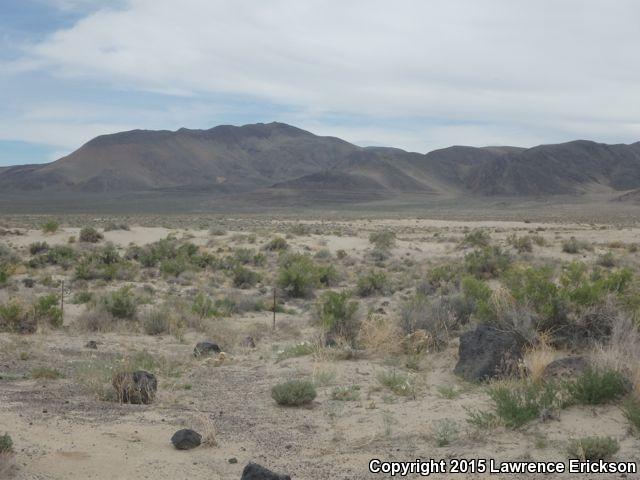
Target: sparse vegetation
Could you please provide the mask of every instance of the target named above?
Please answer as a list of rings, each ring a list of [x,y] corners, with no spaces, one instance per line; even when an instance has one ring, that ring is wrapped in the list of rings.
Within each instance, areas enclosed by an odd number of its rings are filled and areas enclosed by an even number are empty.
[[[290,380],[290,381],[274,386],[271,392],[272,397],[279,405],[286,406],[301,406],[311,403],[317,395],[313,382],[304,380]]]
[[[569,458],[595,462],[601,460],[605,461],[611,459],[614,454],[618,452],[619,448],[618,441],[610,437],[586,437],[570,442],[567,450]]]
[[[92,243],[96,243],[100,241],[104,238],[102,234],[92,227],[85,227],[81,229],[79,235],[79,239],[81,242]]]

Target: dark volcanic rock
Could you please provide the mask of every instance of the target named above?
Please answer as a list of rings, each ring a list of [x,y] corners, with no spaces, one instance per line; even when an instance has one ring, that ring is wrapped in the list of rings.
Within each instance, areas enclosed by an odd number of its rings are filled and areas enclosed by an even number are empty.
[[[242,475],[241,480],[291,480],[291,477],[288,475],[283,475],[277,474],[265,468],[260,465],[250,462],[244,469]]]
[[[140,370],[132,372],[120,372],[114,376],[112,383],[120,402],[124,403],[141,404],[148,404],[152,402],[155,397],[157,389],[157,380],[155,376],[148,372]]]
[[[518,361],[521,357],[522,353],[523,342],[513,333],[501,331],[487,325],[480,325],[475,330],[464,333],[460,336],[459,359],[453,373],[469,381],[479,381],[503,376],[514,371]]]
[[[194,349],[194,356],[208,355],[220,353],[221,351],[220,347],[216,344],[211,342],[206,341],[204,342],[199,342]]]
[[[96,341],[92,340],[91,340],[86,343],[85,347],[91,349],[96,349],[98,348],[97,343]]]
[[[171,439],[171,441],[175,448],[181,450],[187,450],[192,449],[198,447],[201,443],[201,435],[193,430],[189,429],[182,429],[176,432],[175,432]]]

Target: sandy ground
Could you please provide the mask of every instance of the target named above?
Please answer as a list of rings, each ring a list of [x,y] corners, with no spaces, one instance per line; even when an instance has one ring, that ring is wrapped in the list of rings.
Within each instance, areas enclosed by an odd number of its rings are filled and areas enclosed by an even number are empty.
[[[401,360],[370,355],[354,360],[332,360],[319,354],[276,361],[278,347],[312,339],[315,333],[309,325],[310,313],[279,314],[278,321],[288,328],[270,332],[271,313],[252,313],[232,318],[239,330],[261,327],[264,334],[254,350],[229,345],[229,360],[220,366],[192,357],[193,344],[206,338],[191,331],[182,339],[128,333],[88,334],[75,330],[74,323],[84,306],[68,306],[63,330],[24,336],[0,333],[0,433],[10,431],[17,449],[18,479],[60,480],[91,479],[239,479],[244,465],[251,460],[301,480],[388,478],[366,473],[370,458],[393,460],[472,458],[564,460],[567,439],[592,435],[610,435],[620,441],[619,460],[640,462],[640,440],[630,433],[619,407],[574,408],[563,411],[558,421],[535,422],[519,431],[500,429],[478,433],[466,426],[466,408],[481,408],[489,403],[484,387],[466,384],[452,374],[457,358],[457,340],[453,340],[444,351],[423,356],[418,373],[412,373],[418,386],[415,397],[400,397],[378,386],[377,372],[403,368]],[[355,259],[361,259],[369,247],[368,232],[385,226],[397,232],[398,240],[393,256],[424,263],[464,255],[457,245],[465,230],[483,226],[491,229],[494,240],[503,240],[508,234],[534,232],[544,237],[550,246],[534,251],[535,259],[576,259],[561,251],[560,242],[572,236],[596,243],[596,250],[577,257],[591,261],[614,241],[632,243],[639,240],[640,228],[618,228],[573,224],[544,224],[516,222],[448,222],[436,220],[395,220],[332,222],[331,226],[351,230],[352,235],[316,234],[288,239],[293,248],[304,251],[345,250]],[[74,380],[79,366],[101,358],[141,350],[179,364],[179,377],[159,376],[159,396],[153,405],[123,405],[97,399]],[[285,379],[326,376],[327,382],[318,388],[318,396],[309,408],[282,408],[270,398],[270,388]],[[130,231],[105,232],[105,238],[120,247],[157,241],[171,233],[182,236],[186,230],[132,226]],[[180,428],[202,429],[211,424],[215,426],[217,445],[185,452],[174,450],[169,439]],[[66,228],[52,236],[24,228],[23,235],[7,236],[0,241],[20,249],[37,240],[63,244],[80,230]],[[436,448],[431,429],[440,419],[451,419],[459,431],[451,445]],[[206,230],[190,230],[186,232],[197,245],[222,245],[240,232],[229,231],[223,236],[211,237]],[[344,403],[330,398],[334,386],[360,385],[361,399]],[[28,373],[36,366],[55,366],[65,377],[56,380],[30,379]],[[396,306],[406,291],[367,301],[372,308],[391,302],[385,314],[394,315]],[[543,478],[621,478],[617,475],[592,476],[563,474]],[[460,392],[455,399],[445,399],[438,390],[448,385]],[[488,475],[434,475],[430,478],[496,478]],[[90,339],[100,342],[97,352],[83,346]],[[0,300],[7,299],[8,292],[0,292]]]

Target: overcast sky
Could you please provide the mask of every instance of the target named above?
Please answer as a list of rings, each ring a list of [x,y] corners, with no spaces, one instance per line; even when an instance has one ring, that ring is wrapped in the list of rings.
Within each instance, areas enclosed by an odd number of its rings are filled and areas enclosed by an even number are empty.
[[[96,135],[137,128],[156,129],[209,128],[215,125],[281,121],[324,135],[334,135],[361,145],[388,145],[421,152],[456,144],[481,146],[499,144],[526,146],[584,138],[611,143],[640,141],[640,1],[629,0],[215,0],[0,0],[0,165],[48,162],[72,151]]]

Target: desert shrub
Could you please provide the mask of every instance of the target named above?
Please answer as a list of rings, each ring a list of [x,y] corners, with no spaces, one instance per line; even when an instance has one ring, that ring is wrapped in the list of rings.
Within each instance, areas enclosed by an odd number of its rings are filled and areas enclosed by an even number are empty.
[[[79,236],[79,241],[87,243],[96,243],[103,239],[103,235],[94,228],[92,227],[85,227],[81,229]]]
[[[288,249],[288,244],[284,238],[280,237],[273,237],[264,247],[264,249],[270,251],[282,251]]]
[[[451,263],[432,268],[427,274],[425,279],[416,286],[416,292],[426,296],[431,295],[439,291],[441,292],[445,292],[453,288],[457,288],[461,275],[459,265]]]
[[[507,243],[513,247],[518,253],[524,253],[533,251],[533,243],[534,241],[531,236],[527,235],[519,237],[515,234],[513,234],[507,237]]]
[[[467,273],[471,274],[479,278],[496,278],[508,268],[511,262],[511,258],[509,254],[497,246],[493,246],[467,253],[464,258],[464,263]]]
[[[212,236],[222,236],[226,235],[226,231],[223,228],[214,226],[210,228],[209,233]]]
[[[457,324],[457,319],[455,314],[448,302],[446,297],[436,298],[432,299],[418,293],[404,301],[401,306],[400,321],[401,327],[405,334],[412,334],[420,331],[424,331],[426,336],[423,343],[425,347],[439,349],[443,347],[448,343],[450,332]]]
[[[588,242],[576,239],[575,237],[571,237],[570,239],[562,242],[562,251],[566,253],[573,254],[579,253],[584,250],[592,250],[593,248]]]
[[[183,273],[190,269],[190,265],[185,258],[179,257],[180,258],[175,258],[163,260],[160,266],[160,271],[163,275],[168,276],[177,277]]]
[[[51,220],[46,222],[42,225],[42,231],[45,233],[51,234],[56,232],[59,228],[59,223],[55,221]]]
[[[10,276],[10,272],[8,266],[0,264],[0,286],[3,286],[7,284]]]
[[[330,250],[326,249],[322,249],[318,251],[317,251],[314,256],[316,260],[328,260],[332,258],[332,255]]]
[[[619,372],[612,370],[589,368],[577,378],[567,382],[566,387],[568,392],[576,403],[587,405],[597,405],[604,404],[619,398],[629,392],[629,385],[627,379]]]
[[[636,398],[629,398],[623,405],[623,412],[626,418],[631,425],[636,435],[640,436],[640,400]]]
[[[289,358],[293,358],[312,354],[315,350],[314,346],[310,343],[306,342],[301,342],[296,344],[287,346],[277,351],[277,360],[278,362]]]
[[[442,419],[435,420],[431,429],[434,441],[437,447],[442,447],[447,446],[454,442],[458,437],[459,433],[459,429],[455,421],[449,418],[442,418]]]
[[[360,322],[357,316],[358,302],[350,300],[350,296],[348,292],[337,293],[337,292],[328,291],[323,293],[316,305],[316,314],[318,321],[323,328],[328,339],[344,338],[349,343],[353,344],[357,336],[360,326]]]
[[[356,288],[356,292],[359,296],[364,297],[383,294],[389,290],[387,283],[387,276],[385,272],[381,270],[378,271],[372,270],[369,273],[358,278]]]
[[[309,256],[300,254],[290,254],[284,256],[281,260],[277,280],[277,285],[281,289],[288,295],[295,298],[307,298],[312,296],[314,290],[319,284],[319,278],[317,266]]]
[[[235,250],[233,255],[235,260],[240,264],[245,265],[251,263],[254,257],[255,253],[254,249],[244,248],[239,248]]]
[[[351,386],[336,387],[332,390],[331,397],[333,400],[342,401],[356,401],[360,399],[360,386],[356,385],[349,385]]]
[[[58,379],[63,377],[62,373],[58,369],[46,366],[38,367],[32,369],[31,374],[31,378],[36,379]]]
[[[386,249],[382,249],[374,248],[366,254],[366,257],[377,266],[383,266],[386,261],[391,257],[390,251]]]
[[[597,264],[605,268],[611,268],[616,266],[617,264],[616,258],[612,252],[608,252],[598,257]]]
[[[257,283],[262,279],[260,274],[250,269],[240,265],[238,265],[233,272],[233,283],[235,287],[244,289],[253,287]]]
[[[336,257],[341,260],[347,257],[348,256],[347,252],[343,249],[340,249],[336,251]]]
[[[464,408],[467,414],[466,419],[467,423],[473,427],[478,430],[491,430],[498,426],[499,420],[497,416],[492,412],[485,410],[468,408]]]
[[[37,327],[37,323],[26,307],[17,300],[14,299],[4,304],[0,304],[0,331],[5,331],[23,333],[34,333]]]
[[[317,272],[319,284],[324,287],[329,287],[334,286],[338,283],[339,275],[337,271],[333,265],[321,265],[317,267]]]
[[[110,222],[105,225],[104,230],[105,232],[112,231],[118,231],[116,230],[125,231],[129,231],[130,229],[129,225],[128,225],[124,223]]]
[[[43,242],[35,242],[30,244],[29,247],[29,251],[31,255],[35,255],[39,253],[46,252],[49,248],[49,244],[45,241],[41,241]]]
[[[217,313],[213,300],[208,296],[201,292],[199,292],[195,297],[192,304],[191,309],[193,313],[197,315],[201,318],[207,318],[215,316]]]
[[[182,330],[183,326],[177,317],[173,315],[171,310],[166,305],[163,305],[144,310],[140,315],[140,318],[143,330],[147,335],[177,334]]]
[[[488,392],[490,397],[494,404],[496,415],[507,428],[517,428],[538,417],[543,410],[557,408],[560,404],[560,393],[556,384],[524,381],[522,382],[501,382],[491,387]]]
[[[382,231],[372,232],[369,236],[369,242],[374,245],[377,249],[382,250],[386,250],[390,249],[395,245],[396,237],[395,233],[390,230],[380,230]]]
[[[13,451],[13,442],[11,437],[9,434],[5,433],[6,434],[0,435],[0,454],[5,453],[12,453]]]
[[[71,299],[71,303],[76,305],[89,303],[93,298],[93,294],[91,292],[85,291],[81,291],[74,293],[74,294]]]
[[[401,352],[402,348],[402,335],[400,329],[397,324],[386,316],[380,315],[369,315],[361,323],[359,335],[359,344],[363,346],[369,353],[384,356],[397,354]]]
[[[563,294],[572,302],[578,306],[583,307],[591,307],[603,303],[606,298],[609,294],[620,296],[624,295],[627,291],[633,279],[633,274],[630,269],[626,268],[620,269],[615,271],[607,272],[600,269],[592,271],[589,275],[588,267],[584,263],[576,262],[572,262],[564,267],[563,272],[559,280],[561,285]]]
[[[271,396],[279,405],[286,406],[299,406],[311,403],[316,398],[316,391],[314,385],[311,381],[301,380],[290,380],[290,381],[274,386],[271,391]]]
[[[405,373],[396,371],[395,369],[389,371],[379,371],[376,378],[379,384],[387,388],[398,395],[405,396],[410,396],[415,394],[415,378]]]
[[[66,269],[70,267],[76,257],[76,253],[73,247],[57,245],[50,248],[45,252],[41,253],[29,260],[28,265],[32,268],[40,268],[49,265],[57,265]]]
[[[589,461],[596,462],[601,460],[605,461],[610,459],[619,449],[618,441],[610,437],[599,437],[587,437],[575,440],[568,445],[567,452],[570,459],[579,459],[583,461]]]
[[[298,223],[291,226],[290,231],[292,234],[300,236],[307,235],[311,234],[311,228],[307,225],[299,223]]]
[[[478,228],[466,233],[461,243],[462,246],[479,247],[488,247],[491,242],[491,237],[488,231],[485,229]]]
[[[132,291],[131,286],[124,286],[117,290],[103,295],[99,297],[96,304],[97,308],[112,315],[114,318],[121,319],[125,319],[129,320],[135,318],[139,302],[138,299]]]
[[[63,313],[59,306],[59,297],[55,294],[49,294],[42,297],[38,298],[33,308],[36,321],[44,321],[53,327],[61,327],[63,323]]]

